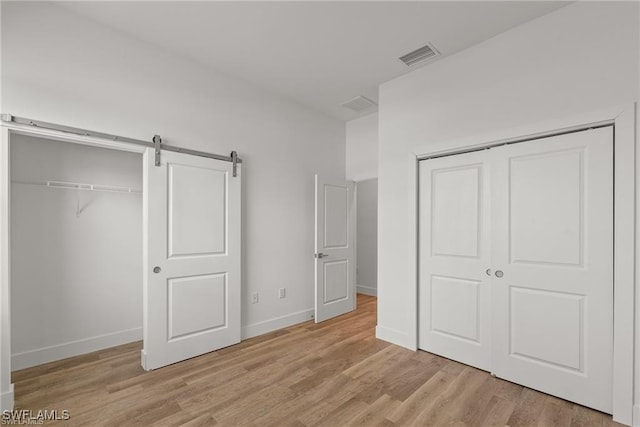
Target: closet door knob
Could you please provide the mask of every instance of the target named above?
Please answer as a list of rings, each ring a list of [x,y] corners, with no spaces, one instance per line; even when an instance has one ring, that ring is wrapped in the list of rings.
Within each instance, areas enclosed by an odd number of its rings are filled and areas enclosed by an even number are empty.
[[[156,274],[161,272],[161,268],[159,266],[155,266],[153,269],[153,272],[156,273]]]
[[[502,278],[504,274],[503,271],[499,270],[498,269],[495,273],[495,276],[498,278]]]
[[[490,268],[487,268],[485,272],[487,276],[491,276],[492,273]]]

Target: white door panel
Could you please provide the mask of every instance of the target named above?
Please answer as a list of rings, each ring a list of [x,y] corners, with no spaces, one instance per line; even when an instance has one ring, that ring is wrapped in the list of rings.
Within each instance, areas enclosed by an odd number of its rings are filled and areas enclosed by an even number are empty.
[[[613,136],[611,126],[501,147],[493,150],[492,227],[493,268],[503,271],[503,278],[492,278],[494,309],[494,372],[500,377],[532,387],[605,412],[612,411],[613,296]]]
[[[513,263],[569,265],[582,265],[582,187],[584,183],[582,172],[584,153],[582,149],[568,150],[560,150],[526,156],[517,156],[509,159],[509,175],[511,220],[510,237],[510,258]]]
[[[147,279],[144,303],[145,335],[143,357],[145,369],[154,369],[240,342],[240,175],[232,177],[232,163],[223,161],[163,151],[161,166],[155,167],[153,155],[148,153],[145,168],[145,205],[149,219],[146,234],[148,264],[145,272]]]
[[[315,321],[320,322],[339,315],[346,313],[355,309],[355,249],[354,239],[355,233],[354,182],[325,179],[316,175],[315,179],[316,185],[315,244],[316,248],[315,285]]]
[[[324,207],[324,227],[323,242],[324,248],[347,248],[349,244],[349,198],[352,192],[347,184],[337,185],[325,184],[323,189]]]
[[[489,214],[487,169],[482,153],[470,153],[420,162],[420,199],[419,296],[420,314],[419,345],[421,349],[463,362],[487,370],[490,366],[490,324],[489,291],[485,270],[490,264],[488,241]]]

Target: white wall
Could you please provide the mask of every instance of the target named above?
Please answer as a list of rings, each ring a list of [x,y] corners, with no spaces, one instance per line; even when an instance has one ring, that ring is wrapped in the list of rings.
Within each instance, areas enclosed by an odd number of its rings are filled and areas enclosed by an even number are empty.
[[[346,122],[346,175],[348,180],[361,181],[378,177],[378,113],[374,113],[363,117]]]
[[[46,181],[61,181],[129,187],[140,190],[142,186],[142,157],[137,154],[15,135],[11,144],[11,254],[12,370],[20,369],[86,352],[142,339],[142,195],[71,190],[28,184]],[[76,215],[78,204],[82,213]]]
[[[579,2],[501,34],[485,42],[382,85],[380,89],[379,214],[378,335],[411,348],[416,348],[416,312],[406,307],[416,307],[416,285],[412,277],[412,225],[407,223],[415,206],[415,195],[406,190],[410,181],[410,158],[416,154],[452,148],[452,141],[464,140],[471,143],[488,135],[494,140],[516,136],[511,133],[516,128],[555,120],[612,106],[634,103],[639,97],[639,56],[638,3],[592,2]]]
[[[415,284],[410,280],[409,253],[413,250],[406,220],[416,195],[405,192],[409,178],[409,161],[412,154],[452,148],[451,141],[482,135],[510,136],[509,129],[600,109],[604,107],[632,103],[638,99],[638,58],[639,52],[637,3],[581,2],[566,7],[504,33],[481,44],[382,85],[380,91],[379,234],[379,326],[398,332],[399,336],[405,335],[405,345],[414,346],[416,337],[406,335],[415,328],[415,320],[404,307],[416,303]]]
[[[356,280],[358,292],[368,295],[377,295],[377,241],[378,181],[376,178],[357,182],[357,271]]]
[[[159,133],[167,144],[224,154],[237,150],[243,159],[243,321],[245,335],[253,335],[310,318],[313,303],[314,259],[314,173],[345,179],[345,127],[343,123],[184,59],[46,3],[2,2],[2,73],[1,110],[16,115],[148,140]],[[249,294],[260,292],[260,303],[251,305]],[[277,299],[279,287],[287,287],[286,299]]]

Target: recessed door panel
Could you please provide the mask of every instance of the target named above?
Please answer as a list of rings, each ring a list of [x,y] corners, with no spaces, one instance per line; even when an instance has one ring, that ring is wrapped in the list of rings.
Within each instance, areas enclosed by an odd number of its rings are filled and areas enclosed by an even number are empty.
[[[348,298],[348,260],[342,260],[340,261],[324,262],[324,304],[330,303]]]
[[[226,249],[226,189],[227,173],[223,170],[212,169],[180,164],[168,164],[168,175],[167,196],[169,212],[168,219],[168,249],[169,257],[202,256],[220,254],[224,253]]]
[[[538,263],[553,265],[566,265],[581,266],[583,257],[583,220],[585,216],[583,190],[585,185],[584,178],[583,149],[575,150],[556,150],[548,152],[511,158],[509,168],[511,255],[511,262]]]
[[[172,340],[209,331],[226,326],[227,309],[226,277],[225,273],[209,275],[181,278],[168,279],[168,339]]]
[[[325,249],[334,248],[344,248],[348,246],[349,237],[348,236],[348,211],[348,199],[349,193],[348,188],[341,186],[327,184],[323,186],[324,194],[324,245]]]
[[[476,165],[468,167],[434,170],[432,180],[432,238],[432,251],[434,255],[469,257],[475,257],[479,256],[480,228],[480,206],[481,166]]]
[[[479,282],[450,277],[432,276],[430,301],[431,307],[431,326],[433,331],[460,339],[478,343],[479,333]]]
[[[553,369],[569,369],[583,373],[584,345],[584,331],[586,326],[584,322],[585,296],[556,292],[544,291],[511,286],[510,291],[510,350],[511,354],[529,359],[532,363],[542,363]],[[549,346],[550,341],[555,344]]]

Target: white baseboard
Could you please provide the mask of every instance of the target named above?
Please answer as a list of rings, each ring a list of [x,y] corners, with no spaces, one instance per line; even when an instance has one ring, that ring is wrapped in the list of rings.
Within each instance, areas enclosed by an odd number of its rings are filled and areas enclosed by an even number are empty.
[[[358,293],[371,296],[377,296],[377,288],[365,286],[363,285],[357,285],[356,290],[357,288],[357,293]]]
[[[144,349],[142,349],[141,352],[141,364],[143,368],[145,371],[149,371],[147,361],[147,355]]]
[[[377,325],[376,328],[376,338],[398,345],[409,349],[414,351],[418,349],[407,333],[383,326]]]
[[[10,383],[10,390],[6,392],[1,393],[0,396],[0,409],[1,411],[10,410],[8,411],[13,410],[14,404],[14,385]]]
[[[246,339],[265,334],[270,332],[288,327],[296,324],[305,322],[313,319],[314,309],[305,310],[293,313],[283,316],[248,325],[242,327],[242,339]]]
[[[140,340],[142,339],[142,328],[131,329],[103,335],[65,343],[19,353],[12,355],[11,362],[12,371],[18,370],[54,361],[124,344]]]
[[[640,427],[640,404],[636,404],[638,405],[634,405],[633,412],[632,420],[633,424],[633,427]]]

